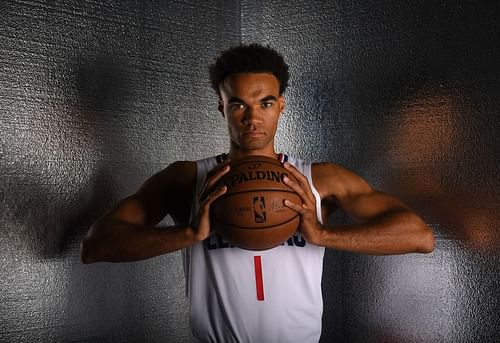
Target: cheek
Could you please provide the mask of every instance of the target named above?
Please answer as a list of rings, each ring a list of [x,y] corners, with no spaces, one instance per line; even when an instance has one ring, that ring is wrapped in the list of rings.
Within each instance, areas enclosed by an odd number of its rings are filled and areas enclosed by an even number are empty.
[[[238,121],[233,118],[235,117],[227,117],[226,122],[228,130],[229,135],[232,137],[237,136],[237,135],[239,131],[239,125]]]

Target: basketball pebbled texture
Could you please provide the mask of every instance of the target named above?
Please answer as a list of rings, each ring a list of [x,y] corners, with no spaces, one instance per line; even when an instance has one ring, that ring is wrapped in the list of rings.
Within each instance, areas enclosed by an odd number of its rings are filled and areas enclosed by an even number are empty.
[[[298,214],[284,205],[284,199],[288,199],[296,203],[302,202],[299,196],[283,182],[284,175],[297,182],[296,178],[292,175],[275,159],[264,156],[250,156],[231,163],[231,170],[218,182],[227,186],[227,192],[213,203],[211,207],[211,217],[213,228],[229,242],[238,247],[250,250],[262,250],[269,249],[281,244],[296,232],[300,222],[300,218]]]

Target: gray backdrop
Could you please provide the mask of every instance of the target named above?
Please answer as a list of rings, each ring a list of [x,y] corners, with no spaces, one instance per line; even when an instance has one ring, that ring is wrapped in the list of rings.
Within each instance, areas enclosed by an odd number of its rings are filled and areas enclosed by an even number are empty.
[[[375,257],[332,251],[326,253],[323,288],[325,298],[323,342],[493,342],[500,336],[499,273],[499,172],[500,46],[500,9],[496,1],[258,1],[65,1],[0,1],[0,162],[2,213],[0,219],[0,342],[140,342],[190,342],[181,258],[179,252],[138,263],[81,265],[78,259],[79,243],[89,224],[119,199],[135,191],[146,178],[175,160],[200,158],[226,151],[228,145],[224,121],[216,110],[217,100],[208,84],[206,67],[221,50],[241,42],[258,42],[272,45],[284,54],[291,67],[290,87],[286,94],[287,108],[279,129],[277,149],[304,159],[339,163],[357,172],[376,188],[397,195],[417,210],[436,232],[437,244],[434,254]],[[341,212],[329,221],[346,221]]]

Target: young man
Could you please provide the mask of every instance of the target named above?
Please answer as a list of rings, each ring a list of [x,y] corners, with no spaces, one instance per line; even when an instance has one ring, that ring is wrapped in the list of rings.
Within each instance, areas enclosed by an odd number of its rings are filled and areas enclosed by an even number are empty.
[[[434,245],[434,234],[415,213],[394,197],[375,191],[359,176],[337,165],[329,163],[309,163],[279,154],[274,149],[274,140],[279,118],[285,107],[284,93],[288,79],[288,68],[279,53],[257,44],[226,49],[210,69],[212,84],[219,97],[219,109],[227,123],[230,140],[229,153],[195,162],[176,162],[146,181],[137,193],[125,199],[95,223],[82,243],[81,254],[83,263],[102,261],[135,261],[182,249],[186,260],[186,280],[192,332],[197,339],[208,342],[318,342],[321,332],[322,299],[321,288],[322,261],[325,247],[368,254],[396,254],[414,252],[432,252]],[[303,204],[299,204],[283,199],[284,204],[300,214],[301,223],[297,234],[282,245],[269,250],[256,252],[232,247],[211,231],[209,214],[211,204],[226,191],[224,187],[213,189],[214,184],[230,169],[227,163],[249,155],[262,155],[280,159],[299,182],[284,181],[301,196]],[[337,208],[341,208],[357,222],[353,225],[327,225],[322,222]],[[168,214],[177,225],[169,228],[155,226]]]

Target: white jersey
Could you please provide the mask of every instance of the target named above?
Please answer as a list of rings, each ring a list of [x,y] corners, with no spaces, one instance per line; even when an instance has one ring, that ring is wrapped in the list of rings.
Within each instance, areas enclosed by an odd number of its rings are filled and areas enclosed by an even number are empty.
[[[207,239],[184,250],[187,294],[189,299],[190,321],[191,330],[195,338],[203,342],[255,342],[260,343],[273,342],[318,342],[320,337],[323,302],[321,288],[324,248],[308,243],[301,236],[298,232],[282,245],[265,251],[249,251],[232,246],[217,234],[213,234]],[[205,182],[207,173],[218,165],[217,156],[197,162],[197,174],[196,195]],[[292,158],[287,160],[306,176],[312,186],[311,164]],[[313,192],[316,198],[318,218],[321,222],[321,201],[318,193],[313,185]],[[195,196],[192,208],[191,218],[195,218],[199,204]]]

